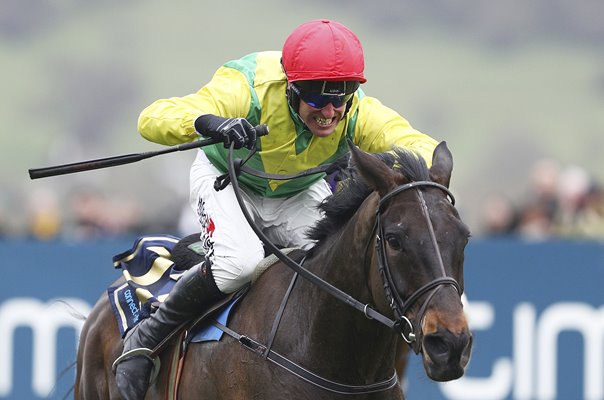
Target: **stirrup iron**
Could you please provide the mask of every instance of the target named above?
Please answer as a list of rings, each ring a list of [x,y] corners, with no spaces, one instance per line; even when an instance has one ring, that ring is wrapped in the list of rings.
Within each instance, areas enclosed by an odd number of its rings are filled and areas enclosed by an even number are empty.
[[[122,362],[135,357],[142,356],[150,360],[153,364],[152,370],[150,376],[149,383],[152,384],[155,380],[159,374],[161,366],[161,362],[158,356],[153,356],[153,350],[146,348],[137,348],[126,352],[121,355],[116,359],[112,365],[112,372],[115,376],[116,372],[117,366]]]

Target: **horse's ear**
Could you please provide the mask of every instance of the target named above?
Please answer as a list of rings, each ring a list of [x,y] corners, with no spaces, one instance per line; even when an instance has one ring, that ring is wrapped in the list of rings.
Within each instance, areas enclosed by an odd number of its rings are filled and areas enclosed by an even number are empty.
[[[441,141],[435,149],[433,154],[432,165],[430,169],[430,177],[432,181],[439,183],[448,188],[449,187],[453,164],[452,155],[447,146],[445,141]]]
[[[377,157],[363,151],[356,146],[348,138],[348,144],[351,151],[353,161],[356,169],[368,186],[383,196],[392,190],[392,188],[398,186],[397,178],[400,174],[395,173],[381,160]]]

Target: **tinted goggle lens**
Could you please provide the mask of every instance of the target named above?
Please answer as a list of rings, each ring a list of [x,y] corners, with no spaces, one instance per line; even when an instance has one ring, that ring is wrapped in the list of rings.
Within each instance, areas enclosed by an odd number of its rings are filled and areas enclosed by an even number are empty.
[[[320,109],[325,107],[331,103],[335,108],[339,108],[348,102],[352,98],[354,94],[342,95],[343,96],[331,95],[325,95],[310,93],[301,93],[300,98],[310,106],[314,108]]]
[[[319,109],[326,107],[330,103],[336,108],[340,107],[347,103],[354,95],[354,93],[347,94],[343,95],[330,95],[312,92],[304,91],[300,90],[296,85],[292,85],[293,89],[300,98],[311,107]]]

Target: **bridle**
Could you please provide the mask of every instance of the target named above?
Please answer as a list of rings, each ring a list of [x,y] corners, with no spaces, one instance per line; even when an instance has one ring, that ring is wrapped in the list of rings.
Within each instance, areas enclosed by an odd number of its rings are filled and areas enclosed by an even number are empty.
[[[295,272],[294,276],[274,322],[268,345],[263,345],[247,336],[238,334],[225,326],[214,324],[220,329],[238,340],[240,344],[316,386],[341,394],[364,394],[388,390],[397,383],[397,373],[393,374],[391,378],[375,383],[360,385],[351,385],[330,381],[307,370],[275,352],[271,347],[283,311],[298,274],[302,277],[330,295],[363,313],[366,317],[377,321],[401,334],[404,340],[418,353],[421,349],[421,330],[418,323],[425,312],[432,297],[442,285],[453,285],[461,297],[462,290],[456,280],[446,275],[444,266],[428,210],[420,187],[435,187],[445,192],[454,206],[455,201],[451,192],[444,186],[432,181],[416,181],[397,187],[391,192],[382,197],[378,205],[374,227],[368,243],[372,242],[375,236],[378,259],[378,269],[383,281],[385,294],[394,313],[394,321],[369,305],[361,302],[344,292],[307,269],[300,263],[296,262],[274,245],[256,224],[244,204],[237,178],[238,174],[242,171],[255,176],[270,179],[288,179],[326,171],[329,166],[322,166],[294,175],[277,175],[269,174],[249,168],[244,168],[244,164],[251,156],[244,160],[235,160],[231,144],[228,160],[228,173],[218,177],[214,185],[216,190],[223,189],[230,181],[242,212],[252,229],[270,251],[287,266]],[[443,276],[435,279],[417,290],[403,303],[396,289],[387,260],[383,238],[384,234],[380,218],[387,201],[394,196],[412,188],[416,190],[437,256]],[[429,292],[416,318],[415,326],[406,315],[407,311],[420,297]]]
[[[455,198],[448,188],[438,183],[430,181],[414,181],[398,187],[381,198],[377,208],[374,226],[367,247],[368,248],[375,235],[376,241],[375,245],[377,256],[378,270],[382,280],[386,298],[395,316],[394,328],[413,349],[418,354],[421,350],[421,322],[431,299],[443,285],[452,285],[461,297],[462,289],[454,278],[447,276],[428,208],[421,189],[425,187],[434,187],[440,189],[449,197],[451,204],[455,205]],[[386,254],[384,234],[381,218],[387,202],[396,195],[414,188],[420,204],[423,216],[426,222],[441,274],[441,276],[425,284],[411,294],[406,300],[402,299],[396,288]],[[413,322],[407,316],[408,311],[424,294],[428,294]]]

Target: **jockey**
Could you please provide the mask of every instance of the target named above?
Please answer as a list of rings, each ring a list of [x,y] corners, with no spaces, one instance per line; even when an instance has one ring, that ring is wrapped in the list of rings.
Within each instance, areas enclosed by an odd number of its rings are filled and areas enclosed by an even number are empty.
[[[117,361],[116,382],[124,399],[143,399],[149,383],[153,363],[140,349],[152,349],[175,328],[198,313],[204,307],[250,282],[255,267],[264,256],[263,245],[244,217],[231,186],[219,191],[214,190],[215,178],[227,171],[228,146],[233,142],[239,158],[244,158],[249,148],[259,149],[247,164],[266,173],[291,174],[332,162],[348,151],[347,137],[365,151],[375,153],[389,151],[395,145],[414,151],[429,164],[437,141],[413,128],[406,119],[374,98],[365,95],[359,85],[365,82],[363,49],[356,35],[342,24],[329,20],[314,20],[301,24],[287,38],[281,51],[257,52],[227,63],[218,69],[211,80],[196,93],[181,97],[158,100],[142,111],[138,123],[139,132],[148,140],[165,145],[173,145],[208,137],[220,139],[223,143],[200,148],[190,170],[190,203],[199,223],[206,260],[187,271],[176,284],[168,297],[150,317],[141,321],[124,339],[124,355]],[[245,202],[256,223],[274,243],[286,247],[308,248],[313,245],[304,232],[322,216],[316,206],[332,192],[321,174],[285,181],[262,179],[242,174],[240,182]],[[257,137],[254,125],[268,124],[270,135]]]

